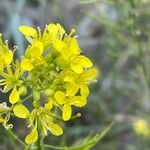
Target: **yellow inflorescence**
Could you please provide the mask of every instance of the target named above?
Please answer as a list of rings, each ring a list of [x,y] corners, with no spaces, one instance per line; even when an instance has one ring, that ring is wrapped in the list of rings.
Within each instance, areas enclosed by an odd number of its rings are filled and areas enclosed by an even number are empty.
[[[138,119],[134,124],[134,130],[136,134],[145,136],[146,137],[150,136],[150,127],[148,123],[147,121],[146,123],[146,121],[142,119]]]
[[[19,31],[23,34],[30,43],[20,61],[18,60],[13,61],[13,52],[9,48],[7,43],[3,43],[1,36],[0,39],[0,53],[2,58],[0,61],[0,74],[2,78],[0,81],[0,85],[3,86],[3,92],[11,91],[9,99],[11,106],[4,109],[3,115],[0,116],[0,123],[4,123],[5,118],[9,112],[9,115],[13,113],[16,117],[20,118],[25,119],[30,123],[29,125],[32,129],[30,133],[26,136],[25,141],[27,144],[31,144],[37,141],[38,137],[38,129],[40,128],[46,136],[48,130],[54,135],[58,136],[63,134],[63,129],[60,125],[61,120],[66,121],[70,120],[73,114],[73,107],[81,107],[85,106],[87,102],[87,98],[89,94],[89,90],[88,85],[93,81],[95,81],[97,70],[91,66],[93,65],[90,59],[83,55],[82,51],[81,51],[77,40],[74,35],[76,30],[72,29],[68,35],[60,24],[55,24],[51,24],[47,25],[43,32],[38,28],[37,30],[33,28],[24,25],[19,27]],[[32,109],[27,108],[24,104],[24,100],[28,100],[32,105]],[[22,99],[24,95],[25,99]]]

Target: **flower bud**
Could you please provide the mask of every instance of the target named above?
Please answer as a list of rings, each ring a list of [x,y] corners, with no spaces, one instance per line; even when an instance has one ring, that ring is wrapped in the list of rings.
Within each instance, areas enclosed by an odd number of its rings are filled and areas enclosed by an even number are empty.
[[[19,89],[20,96],[21,95],[26,95],[27,93],[27,88],[25,86],[21,86]]]
[[[53,94],[53,90],[51,89],[46,89],[44,92],[45,95],[47,96],[51,96]]]
[[[40,93],[36,91],[33,91],[33,98],[36,102],[37,101],[40,99]]]
[[[33,103],[34,108],[39,108],[40,106],[38,101],[34,100]]]

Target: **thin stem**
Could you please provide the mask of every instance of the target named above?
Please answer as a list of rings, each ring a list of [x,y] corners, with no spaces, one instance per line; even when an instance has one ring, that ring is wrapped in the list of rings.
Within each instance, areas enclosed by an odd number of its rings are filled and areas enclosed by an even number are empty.
[[[55,150],[81,150],[81,149],[89,146],[95,143],[95,141],[90,141],[90,142],[82,144],[82,145],[71,147],[61,147],[50,145],[45,144],[44,147],[47,148],[51,148]]]
[[[16,145],[15,140],[12,135],[8,132],[8,133],[10,140],[10,144],[11,144],[13,149],[16,150],[15,143]]]
[[[37,149],[39,150],[43,150],[43,140],[44,138],[41,132],[41,127],[39,123],[38,124],[38,128],[37,126],[38,134],[38,139],[36,145],[37,145]]]
[[[19,102],[20,103],[22,103],[29,99],[29,98],[33,96],[31,95],[28,96]]]
[[[95,137],[91,138],[91,140],[89,140],[89,141],[77,146],[69,147],[61,147],[50,145],[45,144],[44,147],[47,148],[51,148],[57,150],[79,150],[83,149],[90,148],[93,146],[99,141],[109,132],[112,127],[114,123],[113,121],[102,133],[96,135]]]
[[[86,143],[85,143],[78,146],[68,147],[61,147],[50,145],[45,144],[44,147],[47,148],[51,148],[55,150],[80,150],[86,147],[96,144],[96,141],[91,141]]]
[[[9,129],[8,131],[11,136],[12,134],[12,137],[16,140],[24,147],[28,146],[23,142],[23,141],[19,139],[17,135],[14,133],[13,132],[13,131]]]
[[[42,150],[41,142],[41,138],[40,135],[39,135],[37,143],[37,146],[38,150]]]
[[[44,147],[47,148],[51,148],[57,150],[66,150],[67,149],[68,150],[67,147],[61,147],[50,145],[45,144]]]
[[[147,69],[145,65],[143,60],[144,58],[144,54],[142,44],[141,39],[140,35],[141,37],[141,30],[138,24],[136,14],[135,9],[137,9],[137,7],[134,3],[133,0],[131,4],[132,8],[132,16],[131,16],[134,21],[134,23],[132,27],[133,29],[133,31],[135,31],[132,35],[135,40],[135,41],[137,44],[139,53],[138,58],[139,63],[138,61],[137,64],[140,64],[143,70],[143,73],[147,82],[148,83],[149,83],[149,79],[147,75]],[[149,89],[149,84],[148,87]]]

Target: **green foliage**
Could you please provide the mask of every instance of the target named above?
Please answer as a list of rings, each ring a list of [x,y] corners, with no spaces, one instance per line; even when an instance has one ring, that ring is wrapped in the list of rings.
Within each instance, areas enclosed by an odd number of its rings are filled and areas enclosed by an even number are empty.
[[[100,133],[95,136],[91,138],[87,137],[89,138],[85,140],[84,143],[81,144],[81,145],[70,147],[58,147],[50,145],[45,145],[46,148],[50,148],[54,149],[58,150],[56,149],[61,150],[89,150],[93,147],[94,147],[96,143],[100,142],[105,135],[109,132],[112,127],[114,123],[111,123],[109,126]]]

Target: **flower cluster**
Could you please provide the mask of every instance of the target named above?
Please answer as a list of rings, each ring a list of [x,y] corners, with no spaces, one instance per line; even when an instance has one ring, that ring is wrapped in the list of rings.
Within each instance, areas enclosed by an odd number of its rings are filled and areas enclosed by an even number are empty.
[[[80,49],[78,42],[76,38],[74,29],[71,30],[70,34],[67,34],[66,32],[60,24],[55,24],[51,23],[46,26],[43,33],[40,28],[35,29],[31,27],[27,26],[20,26],[19,30],[26,38],[30,42],[21,59],[22,60],[13,59],[13,56],[15,49],[13,51],[9,49],[7,42],[3,42],[0,35],[0,53],[1,57],[0,62],[0,74],[2,78],[0,81],[0,86],[2,86],[2,90],[5,94],[10,91],[9,99],[10,107],[9,107],[4,103],[0,104],[0,123],[6,126],[9,119],[8,115],[14,114],[18,118],[26,119],[29,123],[29,127],[31,127],[31,132],[26,136],[25,141],[27,144],[31,144],[37,141],[39,133],[38,132],[38,127],[47,135],[48,130],[54,135],[58,136],[63,134],[63,130],[60,124],[60,120],[67,121],[71,119],[73,113],[72,111],[73,107],[81,107],[85,106],[87,102],[87,98],[89,94],[89,89],[88,87],[91,82],[94,81],[97,73],[96,69],[92,67],[93,65],[90,59],[86,57]],[[24,104],[27,99],[29,105]]]

